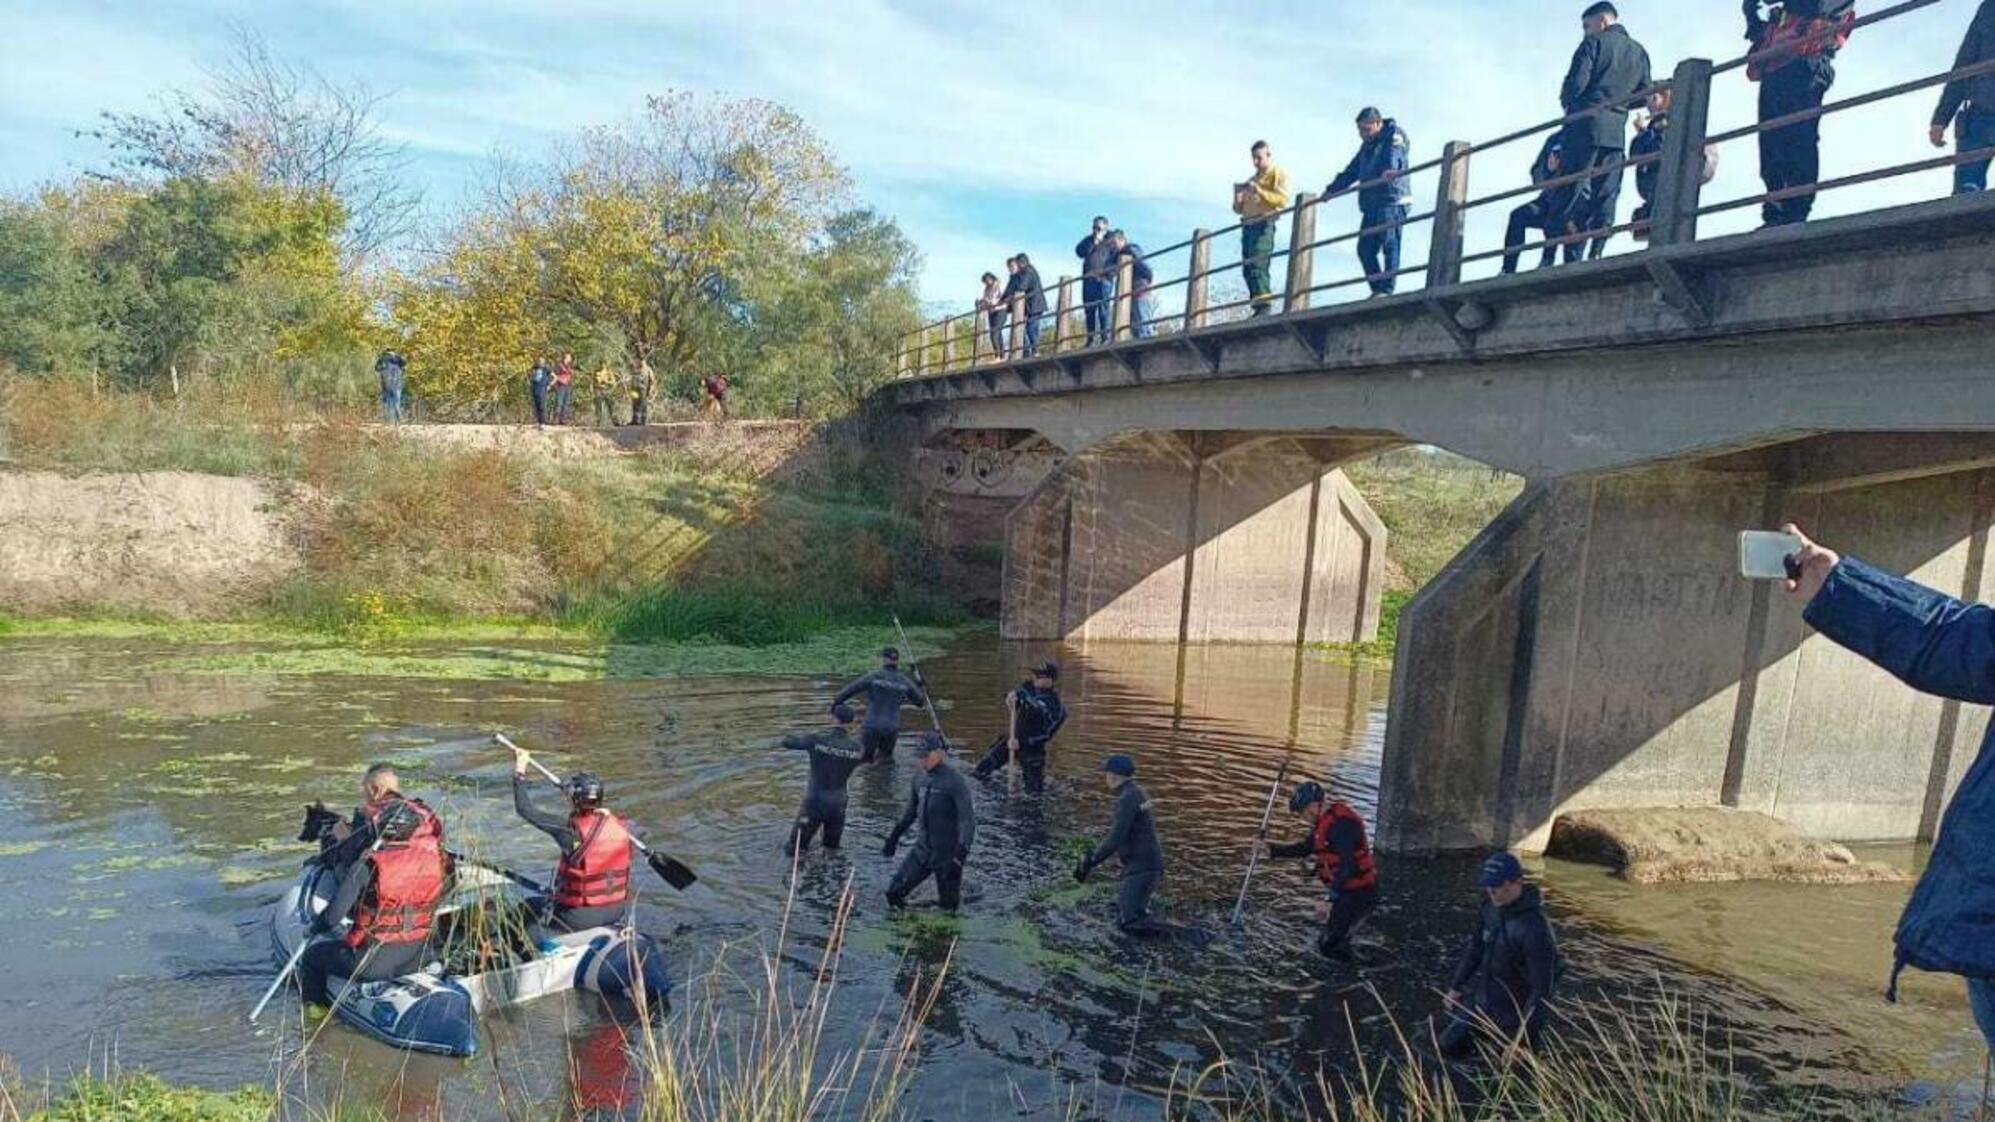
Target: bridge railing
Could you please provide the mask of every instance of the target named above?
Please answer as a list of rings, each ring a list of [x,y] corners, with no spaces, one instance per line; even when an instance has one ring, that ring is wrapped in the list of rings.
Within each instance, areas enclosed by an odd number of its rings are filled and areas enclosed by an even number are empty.
[[[1280,264],[1285,282],[1266,298],[1274,313],[1305,311],[1319,294],[1421,274],[1428,289],[1460,284],[1465,264],[1563,249],[1627,233],[1646,238],[1650,250],[1695,241],[1700,217],[1991,158],[1995,148],[1958,152],[1717,202],[1704,200],[1706,150],[1993,71],[1995,60],[1951,69],[1712,135],[1707,129],[1714,78],[1797,50],[1798,42],[1716,63],[1703,59],[1684,60],[1670,76],[1622,100],[1532,125],[1481,142],[1451,141],[1439,157],[1411,167],[1395,179],[1439,173],[1432,207],[1391,222],[1317,238],[1316,213],[1322,203],[1389,182],[1379,177],[1332,194],[1300,193],[1289,206],[1254,221],[1285,222],[1288,240],[1269,255],[1271,273]],[[1083,349],[1103,340],[1086,332],[1079,277],[1063,276],[1048,290],[1046,311],[1032,316],[1022,295],[1002,307],[1003,329],[994,331],[985,308],[940,320],[901,337],[896,346],[896,376],[919,377]],[[1661,90],[1670,90],[1669,126],[1661,152],[1617,159],[1478,197],[1468,195],[1470,164],[1482,154],[1607,114],[1627,112]],[[1659,165],[1655,197],[1645,218],[1472,253],[1464,250],[1466,218],[1474,210],[1651,166]],[[1245,266],[1245,253],[1213,263],[1215,241],[1243,231],[1246,219],[1144,254],[1154,274],[1160,261],[1186,255],[1183,274],[1154,281],[1143,294],[1150,300],[1182,286],[1182,310],[1144,320],[1136,316],[1133,263],[1124,258],[1117,269],[1107,339],[1114,343],[1147,334],[1197,330],[1246,315],[1256,296],[1212,302],[1212,279]],[[1316,251],[1425,223],[1432,225],[1428,258],[1385,273],[1346,275],[1319,284],[1315,280]],[[1941,0],[1904,0],[1839,27],[1824,28],[1815,38],[1823,39],[1875,25],[1936,4]]]

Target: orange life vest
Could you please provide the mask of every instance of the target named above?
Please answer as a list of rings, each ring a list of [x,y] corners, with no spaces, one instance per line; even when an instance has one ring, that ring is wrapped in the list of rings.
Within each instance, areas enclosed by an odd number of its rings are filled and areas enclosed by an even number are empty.
[[[443,830],[440,819],[423,801],[417,798],[405,798],[397,793],[363,804],[361,811],[369,823],[377,825],[388,808],[399,803],[417,815],[421,821],[411,835],[410,841],[431,840],[440,849],[443,843]]]
[[[561,908],[597,907],[623,904],[629,899],[631,863],[631,837],[625,822],[605,809],[572,814],[568,824],[583,839],[574,851],[563,854],[557,867],[552,901]]]
[[[1365,835],[1363,820],[1345,803],[1333,800],[1317,821],[1313,833],[1313,843],[1320,880],[1327,886],[1336,886],[1341,859],[1331,843],[1332,830],[1338,821],[1348,821],[1354,824],[1360,834],[1355,854],[1355,872],[1343,886],[1345,891],[1354,891],[1376,887],[1378,881],[1372,852]]]
[[[384,845],[365,856],[373,872],[373,881],[356,905],[353,925],[344,939],[347,946],[357,948],[369,941],[387,945],[417,943],[427,939],[433,924],[437,905],[444,892],[445,872],[441,848],[434,836],[416,836],[405,842]]]
[[[1784,48],[1781,54],[1748,63],[1747,70],[1749,80],[1758,82],[1766,75],[1779,70],[1799,58],[1817,57],[1830,50],[1839,51],[1847,46],[1855,25],[1856,13],[1852,5],[1839,16],[1832,18],[1795,16],[1785,8],[1770,22],[1754,53]]]

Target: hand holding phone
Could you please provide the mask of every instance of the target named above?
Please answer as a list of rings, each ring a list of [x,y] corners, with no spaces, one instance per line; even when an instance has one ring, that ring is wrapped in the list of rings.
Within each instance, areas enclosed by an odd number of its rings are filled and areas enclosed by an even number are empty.
[[[1740,573],[1748,579],[1796,581],[1800,575],[1799,556],[1808,543],[1796,533],[1764,531],[1744,531],[1739,534]]]

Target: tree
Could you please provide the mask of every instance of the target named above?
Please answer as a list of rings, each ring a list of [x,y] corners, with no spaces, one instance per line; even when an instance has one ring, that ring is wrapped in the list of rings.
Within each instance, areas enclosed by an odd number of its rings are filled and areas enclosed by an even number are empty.
[[[920,255],[895,223],[870,210],[856,209],[837,215],[828,223],[821,241],[807,254],[768,316],[757,386],[780,387],[812,411],[854,406],[892,373],[893,340],[919,325],[919,306],[913,283]]]

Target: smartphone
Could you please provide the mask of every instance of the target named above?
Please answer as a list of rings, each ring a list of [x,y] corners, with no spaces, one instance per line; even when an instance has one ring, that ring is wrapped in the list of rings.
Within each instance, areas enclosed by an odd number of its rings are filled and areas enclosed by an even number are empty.
[[[1802,539],[1793,534],[1764,531],[1742,531],[1739,536],[1740,573],[1748,579],[1798,579],[1799,568],[1797,558],[1804,546]]]

